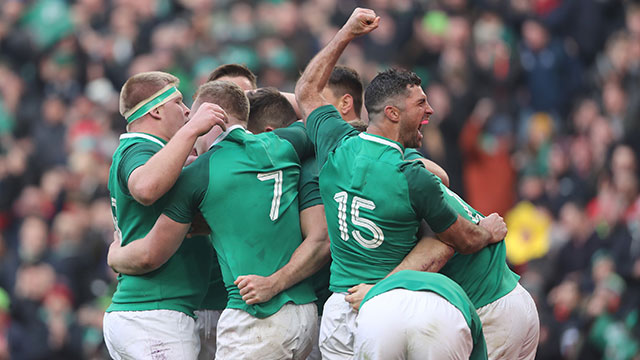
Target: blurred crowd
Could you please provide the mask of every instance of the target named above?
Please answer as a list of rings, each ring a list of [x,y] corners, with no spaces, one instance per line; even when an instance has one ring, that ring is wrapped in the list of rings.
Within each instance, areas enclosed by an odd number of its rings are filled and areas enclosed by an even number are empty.
[[[640,4],[629,0],[315,0],[303,1],[263,0],[0,0],[0,359],[107,359],[102,339],[102,317],[115,286],[115,275],[106,264],[106,249],[112,240],[113,228],[106,185],[110,160],[126,123],[118,113],[118,91],[128,76],[142,71],[163,70],[180,77],[180,88],[187,100],[212,69],[223,63],[244,63],[258,75],[258,86],[273,86],[290,92],[309,59],[331,38],[356,6],[372,7],[382,18],[379,29],[349,46],[341,61],[359,71],[366,83],[380,70],[396,65],[418,72],[435,113],[424,130],[424,153],[448,171],[452,188],[482,213],[500,212],[508,223],[508,259],[538,304],[542,328],[538,359],[640,359],[640,198],[639,193],[640,117]]]

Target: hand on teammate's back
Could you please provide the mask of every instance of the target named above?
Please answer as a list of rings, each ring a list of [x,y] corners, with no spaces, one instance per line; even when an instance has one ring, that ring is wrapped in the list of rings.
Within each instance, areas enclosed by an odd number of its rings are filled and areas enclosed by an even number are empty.
[[[380,19],[373,10],[361,8],[356,8],[348,20],[343,27],[343,28],[355,37],[366,34],[372,31],[378,27]]]
[[[219,126],[222,130],[226,130],[226,125],[228,122],[228,118],[226,113],[219,105],[211,103],[203,103],[196,112],[185,125],[186,126],[194,130],[198,136],[205,134],[215,126]]]
[[[506,224],[503,219],[498,213],[493,213],[481,220],[478,225],[484,228],[491,233],[492,239],[491,243],[496,243],[503,240],[507,233],[507,228]]]
[[[355,286],[349,289],[348,288],[349,295],[345,296],[345,301],[349,302],[350,305],[354,310],[358,311],[360,307],[362,301],[368,292],[374,285],[372,284],[366,284],[362,283]]]

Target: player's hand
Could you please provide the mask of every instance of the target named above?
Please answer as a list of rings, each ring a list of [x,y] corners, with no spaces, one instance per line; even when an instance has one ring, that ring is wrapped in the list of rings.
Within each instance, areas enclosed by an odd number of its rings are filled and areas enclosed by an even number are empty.
[[[120,255],[119,255],[122,250],[121,242],[122,238],[121,232],[119,230],[115,230],[113,236],[113,241],[110,245],[107,256],[107,260],[108,266],[112,268],[113,271],[117,273],[120,272],[116,268]]]
[[[373,10],[361,8],[356,8],[352,14],[343,27],[343,31],[344,30],[354,37],[360,36],[368,33],[372,31],[378,27],[380,19]]]
[[[374,285],[372,284],[366,284],[362,283],[348,289],[349,295],[345,296],[345,301],[349,302],[350,305],[354,310],[358,311],[360,307],[362,301],[368,292]]]
[[[226,112],[219,105],[211,103],[203,103],[196,112],[185,125],[194,131],[197,136],[205,134],[215,126],[219,126],[221,129],[226,130],[226,125],[228,122],[228,118]]]
[[[503,240],[507,233],[507,228],[506,224],[501,216],[496,213],[493,213],[488,216],[484,218],[479,222],[479,226],[484,228],[491,233],[492,239],[491,243],[496,243]]]
[[[247,275],[243,276],[240,276],[233,282],[238,288],[243,301],[250,305],[261,303],[268,301],[277,294],[275,282],[271,277],[266,277],[255,275]]]

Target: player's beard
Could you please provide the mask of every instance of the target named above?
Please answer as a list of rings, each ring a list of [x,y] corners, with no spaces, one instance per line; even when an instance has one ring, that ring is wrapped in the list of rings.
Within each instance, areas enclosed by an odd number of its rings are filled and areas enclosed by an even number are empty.
[[[420,148],[422,145],[422,139],[423,137],[419,127],[417,130],[414,126],[410,128],[408,127],[402,129],[400,136],[401,144],[406,148]]]

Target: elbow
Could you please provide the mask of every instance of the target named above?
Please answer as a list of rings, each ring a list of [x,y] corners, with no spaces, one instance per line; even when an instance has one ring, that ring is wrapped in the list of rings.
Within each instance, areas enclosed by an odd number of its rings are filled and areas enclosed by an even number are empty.
[[[150,184],[141,184],[135,186],[130,189],[131,194],[137,202],[145,206],[150,206],[158,200],[159,196],[158,197],[155,190],[154,192],[154,187]]]
[[[320,252],[324,260],[325,258],[327,263],[330,260],[331,256],[330,247],[330,243],[328,235],[326,237],[326,241],[323,241],[320,247]]]
[[[152,256],[151,252],[146,252],[139,260],[136,265],[137,265],[136,268],[135,275],[140,275],[145,274],[154,270],[158,268],[159,267],[154,260],[153,256]]]

